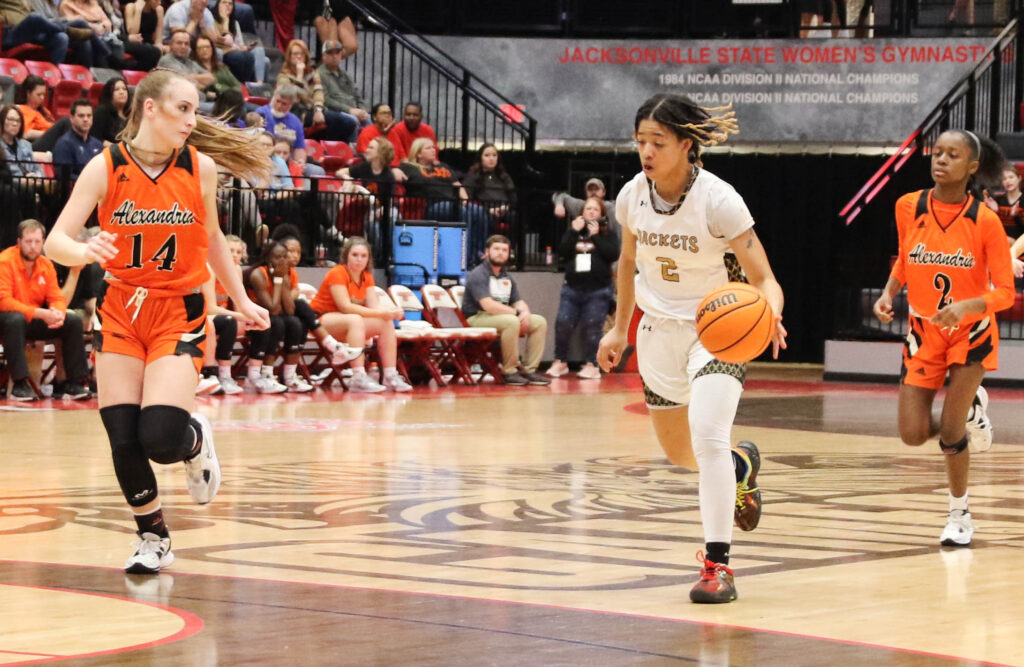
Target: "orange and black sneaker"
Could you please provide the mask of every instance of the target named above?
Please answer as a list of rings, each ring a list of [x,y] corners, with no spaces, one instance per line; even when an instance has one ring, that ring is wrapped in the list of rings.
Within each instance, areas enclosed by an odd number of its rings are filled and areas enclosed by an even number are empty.
[[[702,551],[697,551],[697,560],[703,564],[700,579],[690,591],[690,600],[695,603],[706,603],[710,604],[731,602],[737,599],[737,594],[734,582],[733,570],[723,564],[719,564],[705,558]]]
[[[759,522],[762,511],[761,492],[756,483],[756,476],[760,467],[760,457],[758,449],[754,443],[747,441],[742,441],[732,450],[746,465],[747,469],[742,479],[737,482],[736,501],[734,516],[735,525],[744,531],[750,531],[756,528]]]

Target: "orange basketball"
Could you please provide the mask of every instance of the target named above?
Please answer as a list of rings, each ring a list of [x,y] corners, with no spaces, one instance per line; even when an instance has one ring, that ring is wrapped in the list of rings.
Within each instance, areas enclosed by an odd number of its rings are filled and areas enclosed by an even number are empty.
[[[696,321],[697,334],[704,347],[719,360],[730,363],[745,363],[759,356],[770,343],[775,326],[773,312],[764,295],[759,289],[746,283],[731,282],[710,292],[698,306]]]

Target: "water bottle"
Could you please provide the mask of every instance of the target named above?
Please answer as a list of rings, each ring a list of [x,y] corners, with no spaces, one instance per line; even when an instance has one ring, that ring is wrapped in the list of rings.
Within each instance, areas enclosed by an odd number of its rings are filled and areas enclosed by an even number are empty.
[[[551,246],[546,246],[545,255],[545,265],[552,266],[554,262],[554,260]]]

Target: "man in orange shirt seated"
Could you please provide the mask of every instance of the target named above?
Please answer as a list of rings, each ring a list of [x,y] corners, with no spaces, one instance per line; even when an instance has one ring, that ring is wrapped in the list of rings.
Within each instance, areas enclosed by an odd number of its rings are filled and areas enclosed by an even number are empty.
[[[41,223],[32,218],[18,224],[18,237],[16,245],[0,252],[0,332],[7,364],[14,384],[8,400],[31,401],[38,398],[28,381],[29,372],[25,351],[26,340],[60,339],[62,346],[63,360],[68,378],[63,395],[76,400],[90,397],[90,392],[85,383],[88,372],[85,359],[82,321],[76,313],[67,311],[67,304],[61,292],[53,262],[41,254],[45,229]]]

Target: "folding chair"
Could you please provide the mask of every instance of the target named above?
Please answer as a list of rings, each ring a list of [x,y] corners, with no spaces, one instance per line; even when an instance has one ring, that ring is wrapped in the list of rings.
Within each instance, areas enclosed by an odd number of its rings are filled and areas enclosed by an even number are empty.
[[[399,359],[404,367],[403,373],[410,378],[409,372],[418,368],[423,368],[441,388],[448,384],[442,371],[442,366],[450,354],[446,343],[454,333],[448,330],[435,328],[432,324],[421,319],[407,319],[408,325],[401,325],[396,331],[399,348]],[[408,313],[422,313],[423,305],[413,291],[405,285],[393,284],[388,289],[388,294],[396,305]],[[425,323],[419,327],[411,323],[418,321]]]
[[[437,285],[426,284],[421,287],[423,298],[425,318],[436,326],[452,329],[454,333],[451,339],[455,361],[462,377],[468,384],[476,384],[479,379],[474,377],[471,369],[474,364],[480,364],[480,378],[489,373],[497,380],[502,377],[501,366],[490,350],[499,335],[497,329],[490,327],[471,327],[463,315],[461,309],[452,297],[444,288]]]

